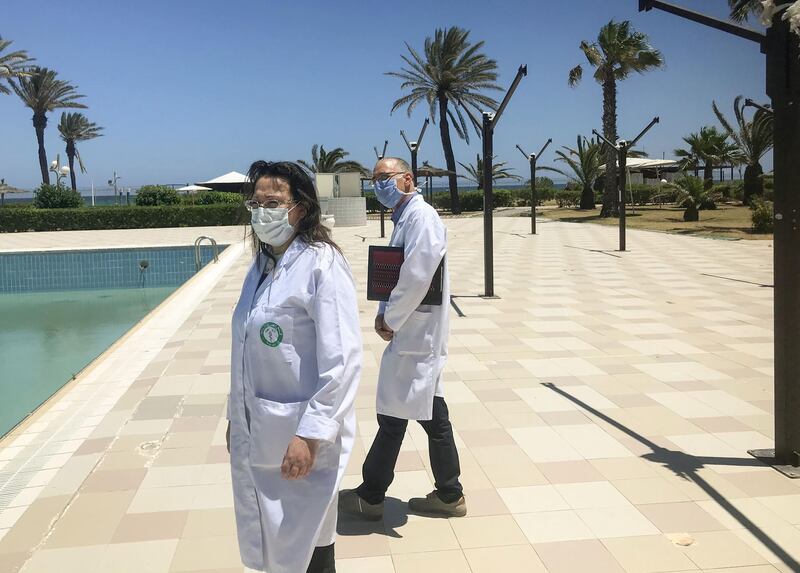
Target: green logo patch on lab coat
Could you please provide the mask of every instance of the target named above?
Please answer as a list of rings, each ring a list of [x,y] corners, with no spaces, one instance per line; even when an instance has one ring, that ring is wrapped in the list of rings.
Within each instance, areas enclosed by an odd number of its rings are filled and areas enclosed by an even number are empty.
[[[267,322],[260,328],[260,337],[263,343],[268,346],[274,348],[281,344],[284,336],[283,331],[279,325],[273,322]]]

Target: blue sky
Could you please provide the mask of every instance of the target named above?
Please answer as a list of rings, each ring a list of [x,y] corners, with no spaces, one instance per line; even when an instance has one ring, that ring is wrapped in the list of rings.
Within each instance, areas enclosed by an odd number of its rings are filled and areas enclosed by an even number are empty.
[[[374,159],[373,146],[389,139],[388,154],[408,155],[399,133],[418,134],[427,111],[420,106],[409,119],[404,112],[389,113],[392,102],[400,95],[399,81],[382,73],[400,68],[405,41],[419,49],[437,27],[458,26],[470,29],[473,41],[485,40],[485,53],[499,62],[499,84],[507,88],[521,63],[530,69],[497,129],[494,152],[524,176],[529,170],[515,143],[534,151],[550,136],[556,145],[574,145],[576,136],[601,127],[601,90],[588,73],[578,88],[567,87],[567,70],[586,60],[577,47],[582,39],[594,40],[600,27],[610,19],[629,19],[665,54],[666,69],[628,79],[620,85],[619,122],[621,136],[632,137],[657,114],[662,120],[639,145],[653,157],[669,156],[685,134],[716,122],[710,107],[713,99],[732,115],[732,100],[738,93],[764,102],[764,60],[756,45],[656,11],[638,14],[636,0],[516,0],[495,2],[410,0],[402,3],[351,1],[164,0],[55,2],[48,1],[6,3],[0,34],[80,88],[89,107],[85,115],[105,128],[105,137],[82,144],[81,151],[89,173],[79,176],[78,187],[103,187],[115,169],[124,185],[197,182],[231,170],[244,171],[253,159],[307,159],[313,143],[348,149],[352,158],[371,165]],[[0,97],[0,176],[13,185],[30,188],[39,183],[36,142],[29,111],[12,95]],[[438,126],[430,126],[419,159],[444,166]],[[65,151],[56,131],[60,111],[51,114],[45,138],[50,159]],[[686,6],[721,16],[727,15],[726,0],[675,0]],[[469,145],[455,141],[456,159],[473,162],[481,144],[475,136]],[[540,161],[552,164],[552,146]]]

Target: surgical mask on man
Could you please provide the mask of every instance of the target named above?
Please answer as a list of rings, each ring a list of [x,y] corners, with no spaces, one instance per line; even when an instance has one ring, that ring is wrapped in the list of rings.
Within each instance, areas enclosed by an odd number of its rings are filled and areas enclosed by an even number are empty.
[[[392,178],[385,180],[379,180],[375,181],[375,194],[379,202],[387,208],[394,208],[406,194],[400,191],[394,178]]]
[[[290,209],[282,208],[265,208],[261,207],[252,211],[251,216],[251,225],[258,238],[263,242],[273,247],[278,247],[284,244],[291,239],[295,232],[295,227],[288,221],[288,213],[297,206],[295,205]]]

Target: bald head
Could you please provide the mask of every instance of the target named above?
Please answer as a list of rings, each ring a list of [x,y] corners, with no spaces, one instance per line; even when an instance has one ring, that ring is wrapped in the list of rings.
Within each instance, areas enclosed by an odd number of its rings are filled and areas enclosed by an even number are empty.
[[[411,173],[412,171],[410,165],[403,159],[396,157],[385,157],[377,162],[373,171],[376,173],[383,172]]]

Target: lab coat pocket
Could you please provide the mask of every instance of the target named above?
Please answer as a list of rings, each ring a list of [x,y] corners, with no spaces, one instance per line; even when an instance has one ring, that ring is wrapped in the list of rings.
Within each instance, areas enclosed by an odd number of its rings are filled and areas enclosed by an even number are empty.
[[[263,306],[257,322],[258,335],[265,351],[290,364],[293,359],[293,332],[294,320],[293,309]]]
[[[431,355],[433,351],[433,334],[435,327],[434,319],[432,314],[418,311],[414,311],[405,323],[394,335],[392,343],[395,351],[399,356],[418,356],[422,357]]]
[[[250,432],[250,462],[252,466],[269,469],[278,469],[281,465],[288,446],[291,440],[295,435],[301,417],[305,411],[308,402],[281,403],[261,398],[255,398],[255,408],[251,411]]]

